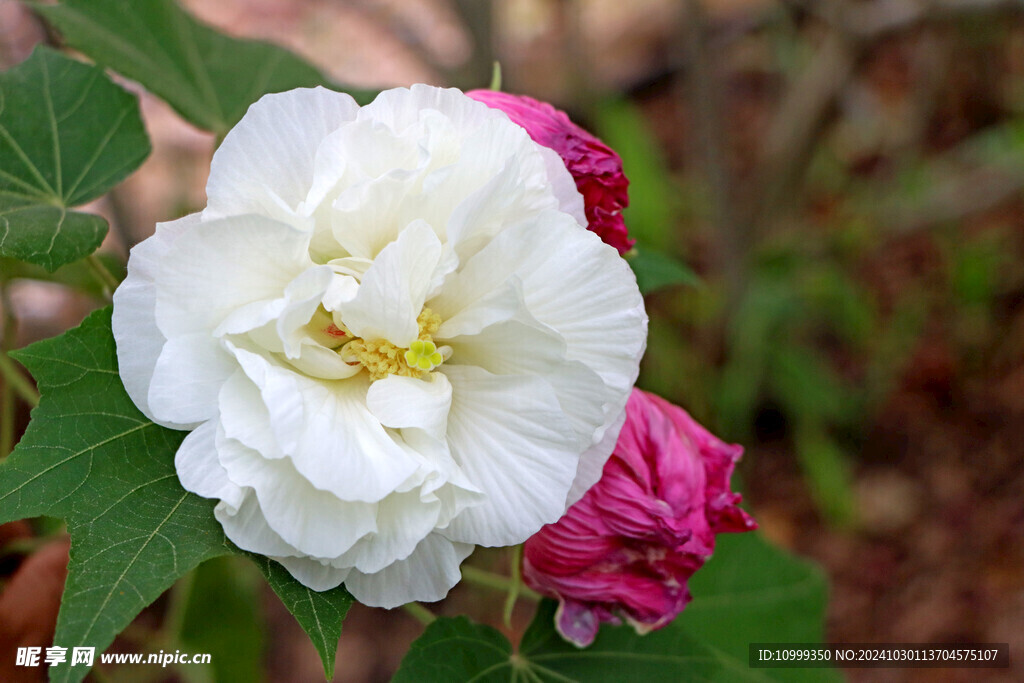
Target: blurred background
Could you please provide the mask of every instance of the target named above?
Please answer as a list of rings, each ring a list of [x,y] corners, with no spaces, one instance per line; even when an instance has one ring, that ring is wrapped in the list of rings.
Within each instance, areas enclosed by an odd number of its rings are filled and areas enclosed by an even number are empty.
[[[1024,2],[979,0],[182,0],[194,15],[230,34],[271,40],[306,57],[339,83],[374,89],[416,83],[486,88],[494,59],[502,66],[503,89],[551,101],[619,151],[632,184],[626,222],[639,245],[673,255],[693,276],[668,263],[665,269],[690,283],[664,287],[647,296],[652,331],[639,385],[681,405],[715,432],[747,447],[739,474],[747,505],[771,541],[820,563],[832,583],[826,635],[830,642],[1010,642],[1011,670],[852,670],[850,681],[1023,680],[1024,648]],[[129,247],[152,233],[154,224],[201,208],[214,138],[187,125],[161,100],[139,92],[154,152],[138,173],[90,208],[112,221],[103,258],[123,263]],[[0,526],[0,572],[8,587],[0,596],[0,621],[19,619],[51,635],[67,546],[37,541],[26,525]],[[71,268],[49,283],[9,271],[1,277],[4,347],[16,348],[74,326],[102,300],[74,285],[88,278]],[[355,606],[339,646],[336,681],[386,681],[421,626],[409,616]],[[299,627],[271,595],[252,608],[253,638],[263,651],[265,680],[322,681],[319,662]],[[0,68],[26,59],[35,43],[57,39],[20,1],[0,0]],[[28,411],[6,393],[2,410],[16,413],[15,432],[0,434],[1,458],[27,423]],[[477,597],[457,589],[439,611],[456,614]],[[139,630],[160,617],[160,603],[139,618]],[[114,646],[137,652],[129,633]]]

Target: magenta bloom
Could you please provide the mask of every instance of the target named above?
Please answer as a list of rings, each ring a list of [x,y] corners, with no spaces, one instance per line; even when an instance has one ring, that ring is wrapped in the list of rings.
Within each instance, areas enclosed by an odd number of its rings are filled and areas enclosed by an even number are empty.
[[[602,621],[618,622],[623,616],[640,634],[664,626],[677,616],[691,599],[686,582],[713,552],[716,533],[749,531],[757,525],[738,505],[741,496],[730,491],[729,480],[743,447],[724,443],[692,419],[685,411],[652,394],[634,388],[627,405],[627,417],[614,452],[604,467],[601,480],[557,522],[546,526],[525,542],[523,573],[527,585],[560,602],[555,625],[564,638],[581,647],[591,644]]]
[[[534,141],[557,152],[570,172],[584,200],[584,209],[589,229],[599,235],[604,242],[614,247],[622,254],[631,248],[634,241],[629,239],[621,212],[628,204],[628,180],[623,173],[621,158],[599,139],[572,122],[565,113],[548,104],[529,97],[490,90],[474,90],[466,93],[470,97],[506,113],[512,121],[525,129]]]

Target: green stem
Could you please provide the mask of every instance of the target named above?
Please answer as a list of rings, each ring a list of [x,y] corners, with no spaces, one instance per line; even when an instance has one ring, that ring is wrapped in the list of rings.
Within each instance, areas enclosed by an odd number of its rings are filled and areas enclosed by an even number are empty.
[[[161,633],[165,641],[170,645],[176,645],[180,642],[181,634],[194,583],[196,569],[192,570],[176,582],[172,588],[169,597],[169,602]]]
[[[403,609],[425,626],[430,624],[436,620],[436,616],[420,603],[413,602],[403,605]]]
[[[113,292],[119,285],[118,281],[103,264],[94,253],[86,257],[86,263],[103,286],[105,298],[110,300]]]
[[[523,588],[521,570],[521,566],[523,549],[522,545],[518,545],[513,548],[513,552],[511,560],[511,582],[504,606],[503,620],[506,627],[511,628],[511,621],[514,608],[520,593]]]
[[[0,373],[3,377],[6,385],[10,387],[16,393],[28,404],[33,407],[37,406],[39,402],[39,395],[36,389],[22,374],[4,350],[0,350]]]
[[[513,579],[468,565],[463,565],[461,569],[463,581],[502,592],[509,592],[513,584]],[[521,585],[519,589],[519,596],[532,601],[539,601],[543,597],[525,585]]]
[[[0,460],[6,458],[12,451],[15,444],[14,426],[16,414],[15,409],[14,391],[8,383],[4,383],[0,390]]]

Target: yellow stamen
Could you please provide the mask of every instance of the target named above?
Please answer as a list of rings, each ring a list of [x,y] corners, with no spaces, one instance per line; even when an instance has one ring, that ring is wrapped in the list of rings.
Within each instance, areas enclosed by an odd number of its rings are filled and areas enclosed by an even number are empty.
[[[446,358],[438,349],[432,339],[432,335],[441,327],[441,317],[425,307],[417,319],[419,330],[418,339],[413,341],[408,349],[403,349],[386,340],[367,340],[356,338],[344,345],[339,351],[346,362],[354,363],[358,362],[366,368],[372,380],[382,379],[390,375],[423,378],[431,371],[443,363]]]

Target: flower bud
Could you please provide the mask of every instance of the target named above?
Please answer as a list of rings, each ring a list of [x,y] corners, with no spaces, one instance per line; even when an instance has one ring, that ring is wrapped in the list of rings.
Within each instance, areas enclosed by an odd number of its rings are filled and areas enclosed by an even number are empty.
[[[629,182],[623,173],[621,158],[602,141],[571,121],[565,113],[548,104],[529,97],[490,90],[475,90],[467,93],[469,97],[505,112],[513,122],[523,127],[534,141],[557,152],[570,172],[584,200],[584,209],[589,229],[599,235],[604,242],[614,247],[623,255],[635,242],[628,238],[627,231],[621,212],[629,203],[627,191]]]
[[[528,586],[560,602],[555,625],[564,638],[581,647],[591,644],[602,621],[618,623],[620,615],[641,634],[666,625],[680,613],[691,598],[686,582],[713,552],[716,533],[749,531],[757,525],[738,505],[741,496],[730,491],[729,480],[743,449],[739,446],[726,444],[698,424],[685,411],[652,394],[634,389],[628,402],[626,420],[613,454],[605,465],[601,479],[557,522],[546,526],[525,542],[523,575]]]

